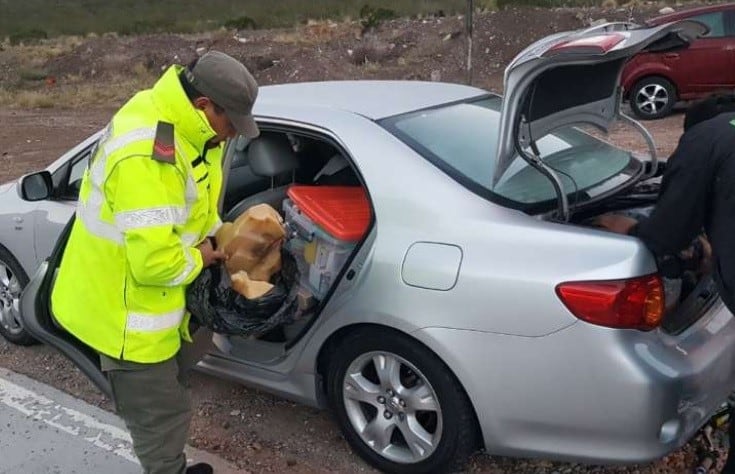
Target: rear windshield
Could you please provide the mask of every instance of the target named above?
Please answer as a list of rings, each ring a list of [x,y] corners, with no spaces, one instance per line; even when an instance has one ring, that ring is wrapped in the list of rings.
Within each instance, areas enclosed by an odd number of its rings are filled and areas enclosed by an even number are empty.
[[[479,99],[406,114],[386,119],[381,123],[384,127],[424,157],[462,182],[522,205],[532,205],[555,201],[556,195],[550,180],[517,156],[496,185],[492,186],[499,128],[501,100],[497,95]],[[577,129],[568,127],[546,136],[536,142],[543,161],[558,172],[573,205],[608,192],[629,181],[640,170],[640,165],[629,153],[597,139]]]

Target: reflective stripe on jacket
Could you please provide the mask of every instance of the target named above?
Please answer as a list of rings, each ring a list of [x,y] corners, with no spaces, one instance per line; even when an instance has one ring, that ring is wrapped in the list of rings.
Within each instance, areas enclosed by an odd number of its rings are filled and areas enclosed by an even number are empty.
[[[114,358],[143,363],[160,362],[173,356],[180,349],[181,329],[186,334],[185,288],[202,270],[202,257],[196,246],[208,235],[213,235],[221,223],[216,209],[222,185],[222,146],[206,150],[206,143],[216,135],[201,111],[196,110],[184,93],[178,78],[180,66],[172,66],[151,89],[138,93],[115,115],[97,144],[81,186],[77,215],[52,293],[52,308],[58,323],[95,350]],[[163,137],[168,126],[173,124],[173,136]],[[173,149],[165,144],[172,140]]]

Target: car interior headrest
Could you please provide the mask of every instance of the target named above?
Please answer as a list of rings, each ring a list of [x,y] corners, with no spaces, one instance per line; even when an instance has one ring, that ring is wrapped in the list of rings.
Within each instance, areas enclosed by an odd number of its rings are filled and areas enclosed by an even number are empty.
[[[252,141],[247,150],[248,157],[252,172],[256,175],[263,177],[274,177],[286,172],[293,172],[298,166],[298,159],[286,135],[282,133],[272,133],[262,132],[260,136]]]

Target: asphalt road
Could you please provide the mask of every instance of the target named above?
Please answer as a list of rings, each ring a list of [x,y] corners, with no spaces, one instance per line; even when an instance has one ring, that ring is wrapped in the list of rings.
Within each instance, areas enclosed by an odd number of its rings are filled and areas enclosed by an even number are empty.
[[[141,473],[142,470],[134,454],[131,439],[121,419],[112,414],[70,396],[60,391],[16,373],[0,368],[0,473],[16,473],[39,474],[56,473],[97,474],[103,472],[111,474]],[[218,474],[238,472],[222,460],[210,454],[187,447],[187,457],[212,464]]]

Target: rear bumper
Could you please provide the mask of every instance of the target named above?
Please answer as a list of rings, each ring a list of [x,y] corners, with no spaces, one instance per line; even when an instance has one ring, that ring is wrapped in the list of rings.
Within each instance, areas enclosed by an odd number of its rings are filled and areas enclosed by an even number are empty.
[[[686,443],[720,405],[735,386],[735,319],[719,301],[697,323],[675,338],[660,331],[647,332],[608,329],[580,322],[549,336],[533,338],[429,327],[414,334],[435,351],[456,373],[474,405],[488,451],[493,454],[527,457],[541,457],[581,462],[624,463],[644,462],[659,458]]]

